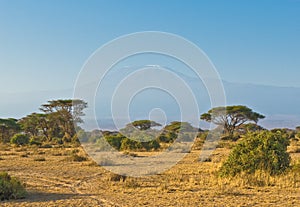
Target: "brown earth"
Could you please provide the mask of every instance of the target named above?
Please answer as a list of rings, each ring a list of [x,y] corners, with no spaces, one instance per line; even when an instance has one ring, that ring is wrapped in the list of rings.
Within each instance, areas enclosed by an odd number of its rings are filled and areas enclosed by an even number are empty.
[[[75,153],[84,155],[82,148],[52,148],[20,147],[0,146],[0,171],[6,171],[10,174],[17,177],[25,184],[28,194],[26,199],[15,200],[0,202],[0,206],[97,206],[193,206],[294,206],[300,206],[300,174],[292,173],[278,177],[264,177],[270,181],[260,186],[258,179],[247,182],[243,179],[226,180],[218,178],[215,174],[222,161],[230,151],[225,148],[219,148],[215,150],[211,162],[198,162],[200,151],[194,150],[175,166],[162,174],[139,178],[128,178],[124,181],[110,181],[114,174],[97,165],[90,158],[86,161],[76,162],[69,159]],[[300,160],[300,153],[292,153],[293,160]],[[147,155],[139,152],[138,155]]]

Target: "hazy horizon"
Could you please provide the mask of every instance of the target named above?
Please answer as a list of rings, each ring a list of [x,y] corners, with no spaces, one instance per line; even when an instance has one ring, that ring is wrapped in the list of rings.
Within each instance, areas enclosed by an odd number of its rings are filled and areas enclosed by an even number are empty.
[[[298,108],[299,104],[300,82],[298,78],[300,74],[300,40],[300,1],[273,1],[269,0],[261,1],[220,1],[216,0],[207,2],[195,1],[185,3],[178,1],[166,1],[162,2],[157,0],[144,2],[134,0],[129,2],[117,1],[91,1],[87,3],[82,1],[71,2],[65,1],[45,1],[29,0],[27,1],[0,1],[0,25],[1,29],[0,38],[0,93],[1,97],[0,110],[0,117],[14,117],[18,118],[37,111],[40,105],[51,99],[72,98],[72,92],[78,76],[84,64],[93,52],[106,43],[116,38],[127,34],[144,31],[160,31],[179,35],[195,44],[202,49],[215,66],[221,78],[225,82],[228,101],[228,105],[239,104],[246,105],[261,113],[265,114],[267,118],[259,123],[269,128],[281,126],[286,127],[292,127],[300,125],[300,112]],[[185,70],[175,64],[173,69],[179,74],[185,74]],[[203,113],[209,109],[208,104],[204,103],[199,110]],[[144,64],[161,64],[153,58]],[[124,65],[139,66],[140,62],[129,64],[125,60]],[[170,67],[167,60],[165,65]]]

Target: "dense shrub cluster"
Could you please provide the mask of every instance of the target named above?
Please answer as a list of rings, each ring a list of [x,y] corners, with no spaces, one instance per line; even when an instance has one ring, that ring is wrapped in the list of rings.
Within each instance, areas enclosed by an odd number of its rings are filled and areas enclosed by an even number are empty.
[[[108,149],[108,144],[117,150],[124,151],[129,150],[144,150],[148,151],[151,150],[155,150],[159,148],[160,146],[159,142],[156,140],[151,140],[147,142],[140,142],[133,139],[130,139],[126,137],[121,134],[117,134],[115,135],[111,135],[105,136],[97,140],[97,144],[98,144],[101,150],[106,149]]]
[[[279,132],[275,132],[261,131],[263,132],[252,133],[246,134],[245,138],[238,143],[233,149],[227,160],[223,164],[220,169],[220,176],[234,176],[242,172],[248,174],[252,174],[259,170],[264,171],[271,175],[279,174],[285,171],[289,167],[290,163],[290,157],[286,150],[287,150],[288,140]]]
[[[12,177],[5,172],[0,172],[0,200],[3,201],[3,200],[16,199],[24,198],[26,196],[26,192],[24,188],[20,182],[16,178]]]
[[[29,139],[28,135],[24,134],[15,134],[11,139],[11,141],[10,139],[11,144],[21,145],[25,145],[29,143],[30,140]]]

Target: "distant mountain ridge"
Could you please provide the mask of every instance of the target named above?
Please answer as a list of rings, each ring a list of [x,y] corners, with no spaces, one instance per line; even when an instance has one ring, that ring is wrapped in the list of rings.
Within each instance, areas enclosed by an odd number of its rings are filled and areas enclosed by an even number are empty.
[[[300,88],[294,87],[289,87],[267,86],[255,84],[234,83],[226,81],[223,81],[227,99],[227,105],[241,104],[246,105],[258,112],[266,115],[266,119],[260,122],[261,125],[268,128],[282,127],[293,128],[300,125]],[[0,108],[0,117],[13,117],[20,118],[26,115],[37,111],[41,104],[45,103],[48,100],[63,98],[71,98],[73,95],[73,89],[68,89],[64,90],[35,91],[18,93],[0,93],[1,97]],[[154,99],[148,96],[150,92],[144,96],[141,93],[136,105],[135,103],[136,110],[132,110],[132,119],[139,118],[152,106],[159,105],[166,106],[167,110],[170,114],[178,112],[178,107],[169,107],[173,106],[167,103],[163,103],[163,99]],[[178,74],[187,82],[188,82],[194,93],[200,94],[196,97],[201,105],[200,113],[202,113],[209,109],[210,105],[207,101],[209,98],[204,86],[198,79],[190,76],[184,76],[184,74]],[[101,105],[108,105],[102,109],[96,109],[100,113],[97,113],[99,119],[106,117],[102,120],[109,120],[109,112],[105,109],[109,109],[109,100],[105,101]],[[107,126],[111,125],[111,121],[107,121]],[[96,102],[101,102],[97,96],[96,98]],[[146,104],[142,102],[148,102]]]

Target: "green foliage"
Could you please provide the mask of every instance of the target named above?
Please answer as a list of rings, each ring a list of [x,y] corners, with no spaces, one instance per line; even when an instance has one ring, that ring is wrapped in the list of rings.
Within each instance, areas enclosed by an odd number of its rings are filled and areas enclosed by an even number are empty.
[[[239,142],[233,149],[228,158],[221,167],[219,172],[221,176],[235,176],[240,173],[253,174],[257,171],[264,171],[271,175],[281,174],[289,167],[290,161],[290,157],[286,150],[287,150],[288,143],[287,139],[284,138],[280,132],[276,133],[266,131],[255,133],[250,133],[246,135],[244,139]]]
[[[151,150],[155,150],[159,148],[160,146],[159,142],[155,139],[150,139],[153,138],[144,134],[135,133],[131,134],[135,137],[128,138],[123,135],[120,133],[105,133],[105,136],[98,139],[97,140],[98,149],[103,151],[108,150],[112,147],[116,150],[121,151],[127,151],[144,150],[148,151]]]
[[[120,150],[126,150],[124,151],[129,150],[129,151],[132,150],[138,150],[143,149],[143,146],[141,142],[138,142],[134,140],[128,138],[124,138],[122,141],[121,145]]]
[[[208,122],[211,122],[217,125],[224,127],[224,128],[229,135],[232,135],[237,128],[246,123],[251,121],[257,123],[259,119],[262,119],[266,117],[256,112],[254,112],[249,108],[245,106],[239,105],[236,106],[216,107],[209,110],[208,112],[201,115],[200,119],[204,120]]]
[[[106,141],[113,147],[117,150],[120,150],[122,143],[122,141],[125,137],[119,134],[115,135],[111,135],[105,136]]]
[[[129,126],[133,126],[140,130],[145,130],[149,129],[153,127],[157,127],[162,125],[160,124],[150,120],[138,120],[136,121],[135,121],[127,125],[127,126],[131,127]]]
[[[190,123],[186,122],[172,121],[174,122],[172,122],[168,125],[164,127],[164,130],[174,132],[194,132],[198,131],[198,129],[192,126]]]
[[[160,142],[166,143],[170,143],[175,142],[173,141],[179,137],[180,137],[184,139],[186,140],[190,140],[190,137],[187,136],[192,135],[195,133],[199,131],[200,130],[196,128],[191,125],[190,123],[186,122],[173,121],[171,123],[164,127],[163,132],[159,135],[157,140]],[[194,138],[193,136],[192,140]]]
[[[32,136],[39,136],[41,130],[44,133],[42,134],[47,135],[46,131],[47,125],[47,118],[45,114],[33,113],[27,116],[20,119],[18,123],[20,124],[23,131],[24,132],[29,135]]]
[[[147,143],[147,147],[143,146],[148,150],[151,150],[152,149],[156,150],[160,148],[160,145],[158,141],[157,140],[153,140],[149,142],[145,142]]]
[[[15,134],[19,132],[20,132],[21,129],[17,119],[9,118],[7,119],[0,119],[0,141],[4,143],[8,143],[9,142],[11,137]]]
[[[288,139],[292,139],[295,138],[296,134],[297,133],[293,130],[286,128],[275,128],[277,129],[272,129],[271,132],[277,133],[275,132],[280,132],[284,138]]]
[[[16,199],[24,198],[26,195],[27,194],[24,188],[20,182],[20,181],[13,177],[12,177],[5,172],[0,172],[0,200],[3,201],[3,200]]]
[[[81,100],[76,99],[74,100],[69,99],[65,100],[58,99],[60,100],[55,100],[49,101],[41,106],[40,110],[44,112],[44,116],[46,117],[45,122],[46,125],[41,129],[45,129],[44,133],[48,139],[47,141],[51,141],[52,137],[57,137],[62,138],[63,142],[70,142],[77,141],[76,133],[75,129],[77,123],[82,123],[81,115],[82,116],[84,115],[83,110],[87,107],[87,103]]]
[[[124,151],[129,150],[147,150],[145,151],[155,150],[159,148],[160,146],[159,142],[157,140],[153,140],[145,142],[142,142],[136,141],[132,139],[127,138],[123,138],[121,143],[120,150]]]
[[[28,135],[24,134],[16,134],[11,138],[10,143],[12,144],[21,145],[25,145],[29,143],[29,139]]]
[[[264,128],[259,125],[258,125],[255,123],[245,123],[247,124],[242,124],[239,128],[239,133],[245,134],[246,133],[252,132],[256,132],[260,131],[265,130]]]

